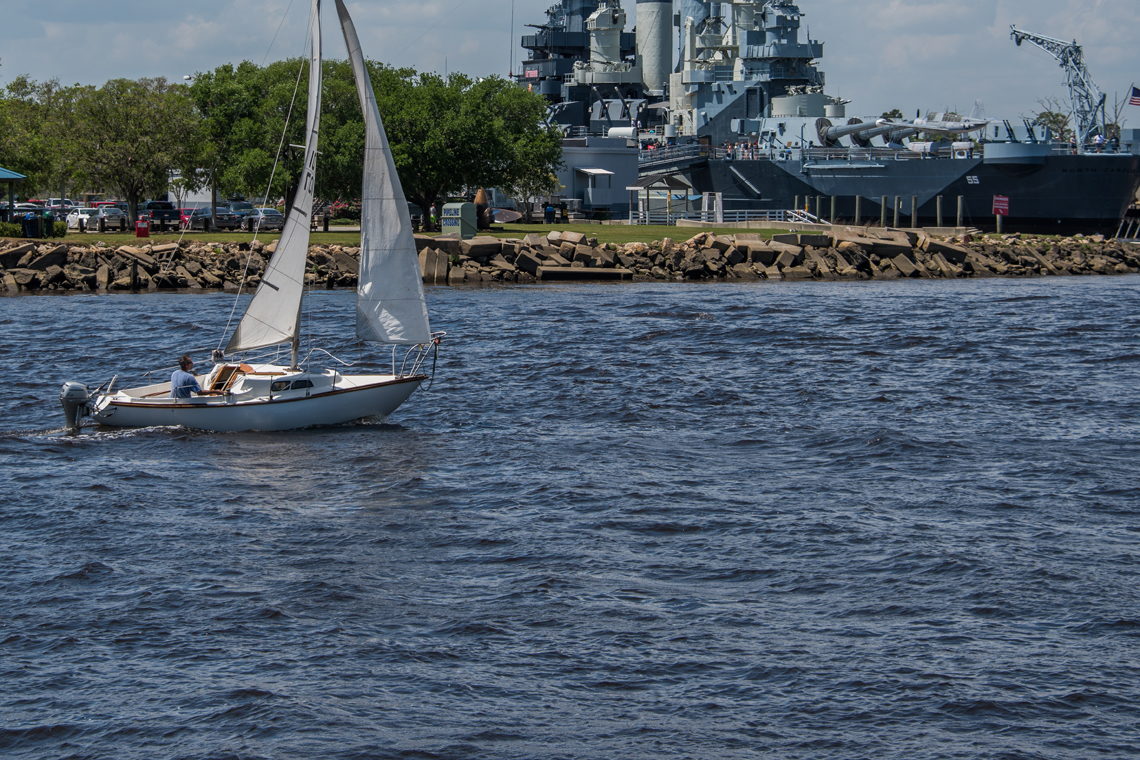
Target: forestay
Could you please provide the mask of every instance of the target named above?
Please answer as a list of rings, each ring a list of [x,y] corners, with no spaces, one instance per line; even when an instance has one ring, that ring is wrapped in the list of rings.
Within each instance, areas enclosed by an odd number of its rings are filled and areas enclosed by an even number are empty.
[[[309,244],[318,145],[322,82],[321,55],[320,1],[312,0],[309,36],[311,47],[303,173],[277,248],[239,325],[227,346],[227,352],[236,352],[293,341],[298,335],[306,260]]]
[[[343,0],[335,0],[360,100],[366,128],[366,141],[363,177],[361,234],[362,241],[357,298],[357,336],[363,340],[397,344],[422,344],[430,341],[430,329],[408,207],[394,164],[368,72],[353,23]]]

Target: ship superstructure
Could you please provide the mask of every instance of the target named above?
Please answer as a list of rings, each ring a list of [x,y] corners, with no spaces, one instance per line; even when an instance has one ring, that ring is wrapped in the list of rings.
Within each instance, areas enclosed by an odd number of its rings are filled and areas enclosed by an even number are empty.
[[[639,0],[636,4],[636,34],[624,32],[625,12],[618,0],[563,0],[548,11],[549,22],[522,40],[531,55],[519,80],[551,100],[550,117],[575,139],[575,160],[590,163],[589,147],[604,136],[628,138],[630,150],[638,150],[640,186],[652,185],[654,176],[689,189],[688,200],[715,193],[717,207],[746,214],[810,206],[820,215],[854,221],[905,217],[925,223],[957,218],[982,226],[991,215],[994,197],[1009,197],[1012,217],[1030,225],[1113,226],[1133,197],[1140,177],[1140,157],[1117,152],[1101,138],[1072,144],[1055,140],[1046,128],[1023,119],[995,120],[940,113],[913,119],[847,115],[848,100],[826,92],[826,78],[819,65],[825,45],[804,32],[801,6],[790,0]],[[666,203],[673,207],[678,194],[672,190]],[[579,169],[596,178],[598,168]]]
[[[670,77],[670,121],[679,136],[700,136],[718,143],[747,133],[768,115],[843,115],[844,102],[824,94],[825,75],[814,64],[823,55],[823,42],[800,38],[801,13],[797,5],[790,2],[749,0],[738,2],[702,3],[707,11],[681,18],[681,68]]]
[[[600,133],[613,126],[630,126],[646,100],[641,67],[636,59],[635,34],[624,31],[628,16],[618,0],[563,0],[547,10],[548,22],[534,27],[536,32],[522,36],[522,45],[528,52],[517,81],[534,91],[541,93],[550,103],[550,121],[566,126],[570,130]]]

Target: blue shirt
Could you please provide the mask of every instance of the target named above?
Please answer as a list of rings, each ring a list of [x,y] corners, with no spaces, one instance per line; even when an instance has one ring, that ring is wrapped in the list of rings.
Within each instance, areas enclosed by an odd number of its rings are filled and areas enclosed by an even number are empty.
[[[197,380],[193,375],[180,369],[173,371],[171,378],[171,395],[175,398],[191,398],[191,392],[202,392]]]

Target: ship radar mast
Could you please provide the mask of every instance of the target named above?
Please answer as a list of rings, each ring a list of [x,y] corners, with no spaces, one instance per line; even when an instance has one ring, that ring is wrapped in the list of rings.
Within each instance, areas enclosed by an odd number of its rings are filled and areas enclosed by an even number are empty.
[[[1084,62],[1082,47],[1076,41],[1070,42],[1018,29],[1011,25],[1011,37],[1018,46],[1027,41],[1053,56],[1066,72],[1072,110],[1071,115],[1076,125],[1079,144],[1085,147],[1096,134],[1104,135],[1106,129],[1105,96],[1096,85]]]

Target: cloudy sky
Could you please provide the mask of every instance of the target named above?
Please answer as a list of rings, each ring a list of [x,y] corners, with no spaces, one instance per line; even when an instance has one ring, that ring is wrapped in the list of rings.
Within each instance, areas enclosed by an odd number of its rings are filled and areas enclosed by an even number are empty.
[[[828,77],[828,92],[853,100],[848,113],[873,115],[897,106],[906,113],[951,109],[969,113],[980,103],[985,116],[1019,116],[1038,111],[1042,98],[1067,98],[1061,70],[1045,52],[1026,46],[1017,49],[1009,39],[1009,24],[1051,36],[1081,41],[1093,77],[1110,98],[1125,95],[1132,80],[1140,84],[1140,51],[1135,34],[1140,15],[1140,1],[1131,0],[799,0],[812,36],[826,43],[822,67]],[[115,77],[163,76],[172,80],[228,62],[251,61],[260,64],[301,54],[309,0],[2,0],[4,22],[0,27],[0,85],[23,73],[37,80],[59,79],[62,83],[100,84]],[[505,74],[523,58],[517,40],[527,24],[543,23],[550,0],[348,0],[367,56],[387,63],[441,72],[461,71],[474,75]],[[327,57],[344,56],[331,6],[325,15]],[[1140,107],[1125,110],[1131,126],[1140,126]],[[633,24],[635,0],[623,0]]]

